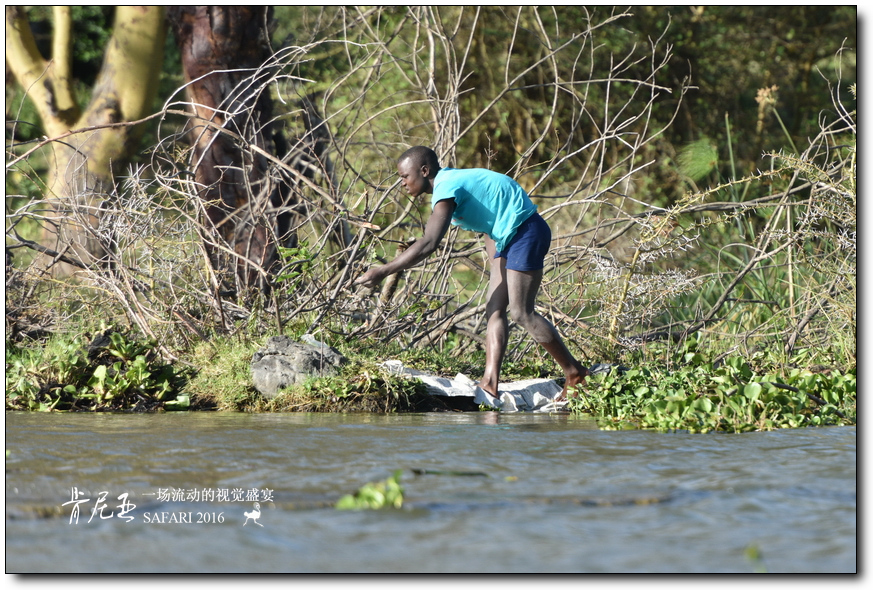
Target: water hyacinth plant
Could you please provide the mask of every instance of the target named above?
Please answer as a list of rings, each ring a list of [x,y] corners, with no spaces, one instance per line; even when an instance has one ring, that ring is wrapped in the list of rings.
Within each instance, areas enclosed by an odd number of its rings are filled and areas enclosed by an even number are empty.
[[[787,374],[759,373],[740,357],[729,357],[717,364],[705,361],[699,352],[686,353],[686,364],[671,371],[660,369],[635,369],[592,376],[568,403],[573,411],[595,417],[601,428],[609,430],[644,428],[664,431],[711,432],[745,432],[811,426],[854,424],[856,419],[856,375],[835,370],[828,373],[815,373],[802,369],[792,369]]]
[[[403,506],[403,489],[400,483],[402,470],[396,470],[393,475],[382,481],[364,485],[354,494],[345,495],[336,503],[336,508],[340,510],[358,510],[367,509],[372,510],[389,508],[398,509]]]

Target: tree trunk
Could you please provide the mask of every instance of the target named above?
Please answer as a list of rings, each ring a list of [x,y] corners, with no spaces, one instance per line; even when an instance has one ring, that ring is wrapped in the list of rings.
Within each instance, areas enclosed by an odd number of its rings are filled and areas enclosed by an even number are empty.
[[[283,202],[279,187],[272,183],[268,174],[268,162],[262,157],[242,148],[231,136],[217,132],[217,126],[228,129],[249,143],[272,153],[273,147],[271,128],[272,105],[268,91],[259,88],[258,70],[270,56],[267,26],[272,16],[272,9],[264,6],[178,6],[168,8],[168,18],[180,50],[188,96],[194,112],[189,129],[193,150],[194,173],[206,211],[207,222],[214,235],[206,243],[216,270],[234,270],[238,294],[250,288],[267,289],[271,272],[277,259],[276,215]]]
[[[6,7],[6,57],[8,66],[34,103],[49,137],[57,137],[71,131],[77,132],[51,144],[47,159],[49,169],[46,192],[54,210],[52,222],[46,226],[44,241],[53,241],[48,246],[59,251],[67,249],[86,265],[104,260],[112,242],[110,228],[100,228],[100,207],[112,196],[113,175],[122,171],[143,132],[143,126],[96,127],[137,120],[146,116],[156,95],[158,78],[161,70],[166,27],[163,7],[121,6],[116,8],[115,24],[89,104],[82,114],[76,101],[71,73],[71,57],[72,26],[69,7],[55,6],[54,10],[54,28],[51,59],[45,60],[38,51],[24,10],[19,7]]]

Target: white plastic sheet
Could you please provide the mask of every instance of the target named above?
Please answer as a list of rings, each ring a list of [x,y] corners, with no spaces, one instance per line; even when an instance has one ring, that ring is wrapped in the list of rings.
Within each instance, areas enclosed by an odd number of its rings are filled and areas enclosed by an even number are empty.
[[[479,387],[476,382],[463,374],[457,374],[454,379],[435,376],[406,367],[400,361],[392,360],[382,364],[396,374],[404,374],[422,381],[431,395],[472,397],[476,403],[495,408],[505,412],[547,412],[562,411],[566,409],[567,401],[555,401],[555,397],[561,393],[562,387],[553,380],[545,379],[531,379],[513,382],[501,383],[499,387],[500,399],[496,400]]]

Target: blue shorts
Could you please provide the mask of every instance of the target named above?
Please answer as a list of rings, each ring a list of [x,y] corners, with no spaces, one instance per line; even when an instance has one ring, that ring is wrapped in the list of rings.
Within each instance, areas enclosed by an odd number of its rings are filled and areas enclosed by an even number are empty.
[[[515,234],[504,251],[495,253],[495,258],[506,258],[506,269],[525,272],[543,269],[545,256],[549,249],[551,238],[551,231],[549,225],[538,213],[535,213],[518,227]]]

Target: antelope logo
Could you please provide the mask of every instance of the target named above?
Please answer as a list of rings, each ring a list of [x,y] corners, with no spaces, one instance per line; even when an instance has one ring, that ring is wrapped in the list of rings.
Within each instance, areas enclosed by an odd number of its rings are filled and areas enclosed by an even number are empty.
[[[254,509],[250,512],[244,512],[244,516],[246,516],[246,521],[244,522],[244,526],[251,520],[257,525],[263,527],[263,525],[258,522],[261,514],[260,508],[260,504],[256,501],[254,504]]]

